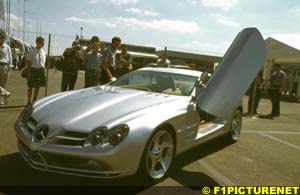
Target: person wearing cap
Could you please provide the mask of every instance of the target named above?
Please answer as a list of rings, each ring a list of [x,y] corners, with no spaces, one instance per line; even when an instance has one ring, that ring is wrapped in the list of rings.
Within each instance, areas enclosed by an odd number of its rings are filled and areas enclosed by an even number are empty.
[[[80,68],[81,63],[82,65],[83,59],[83,54],[82,54],[80,46],[78,42],[74,41],[72,45],[72,48],[67,48],[63,54],[64,57],[62,71],[63,72],[61,86],[61,92],[74,90],[75,86],[78,76],[78,71]]]
[[[7,36],[5,31],[1,29],[0,30],[0,99],[0,105],[3,105],[8,103],[8,100],[11,95],[11,93],[6,90],[6,86],[8,78],[10,67],[10,66],[12,63],[12,54],[10,46],[5,43]]]
[[[269,93],[272,105],[272,111],[270,115],[269,116],[273,118],[274,117],[279,117],[280,115],[280,101],[281,95],[284,90],[285,86],[286,75],[284,71],[282,71],[281,66],[280,64],[275,64],[273,67],[273,72],[270,79],[270,86]]]
[[[104,50],[103,55],[102,62],[100,66],[101,67],[100,84],[102,85],[106,84],[111,81],[115,81],[116,80],[115,76],[115,72],[116,64],[119,63],[117,59],[116,58],[117,49],[120,47],[121,43],[121,38],[117,37],[113,37],[111,45]]]
[[[36,47],[35,47],[28,53],[26,57],[27,63],[27,81],[28,89],[27,91],[28,101],[27,105],[30,105],[36,101],[39,94],[39,89],[46,86],[45,66],[46,66],[46,53],[43,49],[44,43],[45,41],[43,37],[40,36],[36,38]],[[34,92],[33,96],[33,100],[32,97],[32,92]]]

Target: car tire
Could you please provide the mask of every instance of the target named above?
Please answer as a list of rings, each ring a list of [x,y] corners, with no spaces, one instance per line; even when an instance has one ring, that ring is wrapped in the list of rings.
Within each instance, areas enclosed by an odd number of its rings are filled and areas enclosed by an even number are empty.
[[[161,129],[157,129],[150,138],[144,150],[143,156],[142,156],[138,173],[138,177],[142,178],[143,182],[150,183],[151,186],[153,183],[157,183],[166,178],[173,162],[175,154],[175,143],[174,138],[169,130]]]
[[[230,124],[230,130],[226,136],[227,139],[226,139],[229,143],[233,143],[237,142],[240,137],[242,128],[242,111],[239,109],[237,109],[234,113],[231,120],[229,126]]]

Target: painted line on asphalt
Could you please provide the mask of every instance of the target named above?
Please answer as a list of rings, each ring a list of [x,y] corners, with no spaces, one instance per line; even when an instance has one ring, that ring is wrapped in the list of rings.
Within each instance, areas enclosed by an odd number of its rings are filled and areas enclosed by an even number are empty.
[[[261,132],[257,133],[263,136],[278,142],[286,145],[296,149],[299,150],[300,150],[300,147],[298,146],[283,140],[272,136],[268,134],[263,132]]]
[[[242,133],[259,133],[274,134],[289,135],[300,135],[300,132],[298,131],[269,131],[253,130],[243,130]]]
[[[200,160],[199,162],[198,160],[198,164],[199,164],[208,171],[210,175],[211,175],[218,180],[224,184],[222,185],[229,186],[235,186],[237,185],[228,178],[226,176],[219,172],[206,162],[204,160]]]

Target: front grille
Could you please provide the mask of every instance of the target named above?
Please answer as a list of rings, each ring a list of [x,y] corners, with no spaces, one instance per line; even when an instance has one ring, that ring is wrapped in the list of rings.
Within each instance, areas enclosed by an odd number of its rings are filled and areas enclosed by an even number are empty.
[[[84,145],[84,143],[88,135],[87,133],[75,132],[70,132],[66,131],[61,134],[56,136],[52,143],[54,144],[61,145],[74,146],[78,146],[83,147]]]
[[[86,138],[87,137],[87,133],[78,132],[64,131],[64,133],[63,133],[65,136],[77,138]]]
[[[65,174],[76,175],[88,177],[103,178],[111,178],[120,176],[120,173],[106,172],[112,168],[107,164],[97,162],[87,159],[82,159],[70,156],[60,155],[41,152],[34,152],[29,149],[25,144],[23,144],[21,140],[18,140],[19,146],[20,151],[22,156],[26,161],[29,165],[36,169],[40,169],[42,170],[55,172]]]
[[[74,157],[59,155],[47,154],[43,154],[43,156],[48,164],[53,166],[66,167],[73,168],[77,168],[84,164],[88,162],[90,160],[82,159]]]

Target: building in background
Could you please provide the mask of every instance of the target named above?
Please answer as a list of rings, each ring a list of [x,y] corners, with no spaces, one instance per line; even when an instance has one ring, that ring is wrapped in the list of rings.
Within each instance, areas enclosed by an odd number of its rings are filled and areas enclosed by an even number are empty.
[[[175,51],[167,50],[168,59],[171,61],[172,65],[179,65],[188,66],[192,68],[192,69],[204,71],[213,72],[215,65],[219,63],[222,58],[218,56],[212,56],[200,54]],[[165,51],[165,50],[156,51],[156,47],[151,47],[139,45],[127,44],[128,48],[128,53],[130,53],[132,57],[132,62],[135,69],[141,68],[150,64],[155,64],[160,57]],[[80,44],[85,50],[91,41],[88,39],[79,39]],[[110,42],[102,41],[102,49],[110,45]]]
[[[172,65],[186,65],[191,67],[192,69],[202,71],[206,71],[211,73],[214,71],[215,65],[219,63],[222,59],[222,57],[216,56],[207,55],[192,53],[178,51],[168,50],[166,52],[169,60],[171,61]],[[166,51],[164,50],[160,50],[155,53],[159,56],[160,56]]]
[[[264,66],[264,72],[263,76],[265,85],[268,87],[270,83],[269,82],[271,74],[272,68],[272,67],[275,63],[279,63],[285,71],[289,71],[294,74],[298,72],[300,72],[300,50],[272,38],[269,38],[265,40],[267,47],[267,58],[266,62]]]

